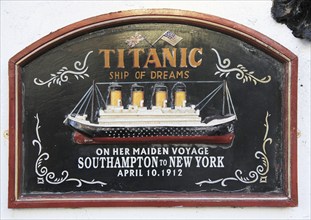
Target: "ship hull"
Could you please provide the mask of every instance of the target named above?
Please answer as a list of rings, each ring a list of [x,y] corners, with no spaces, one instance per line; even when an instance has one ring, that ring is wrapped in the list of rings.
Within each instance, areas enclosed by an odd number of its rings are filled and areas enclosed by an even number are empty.
[[[192,143],[224,145],[231,145],[234,139],[233,126],[233,122],[223,124],[215,126],[160,126],[138,127],[115,127],[93,126],[84,124],[68,118],[67,124],[76,131],[73,136],[74,143],[83,144],[103,144],[142,143]]]
[[[205,144],[209,147],[213,147],[218,146],[223,148],[227,148],[231,146],[234,140],[235,136],[232,132],[224,135],[214,136],[177,136],[147,137],[142,137],[120,138],[98,137],[91,138],[84,135],[76,131],[73,135],[73,141],[78,144],[136,144],[140,143],[147,144]]]

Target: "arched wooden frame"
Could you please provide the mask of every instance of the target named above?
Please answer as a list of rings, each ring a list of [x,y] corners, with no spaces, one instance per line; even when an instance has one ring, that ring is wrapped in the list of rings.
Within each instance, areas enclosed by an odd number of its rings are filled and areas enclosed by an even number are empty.
[[[44,37],[30,45],[10,59],[9,64],[9,186],[8,207],[13,208],[50,207],[91,207],[114,206],[296,206],[298,202],[297,187],[297,80],[298,58],[290,51],[276,42],[252,29],[228,20],[214,16],[188,11],[161,9],[133,10],[102,15],[83,20],[60,29]],[[284,157],[284,178],[285,190],[284,194],[248,194],[208,193],[208,196],[200,193],[179,193],[167,194],[163,193],[143,194],[145,193],[110,195],[111,194],[90,196],[76,195],[49,196],[31,197],[21,197],[20,190],[21,185],[20,180],[21,165],[20,160],[22,147],[21,114],[22,109],[21,90],[21,67],[47,51],[63,42],[93,31],[105,28],[128,24],[145,23],[154,23],[164,22],[186,24],[211,29],[229,35],[246,42],[265,52],[286,66],[284,96],[286,108],[283,113],[284,127],[284,144],[285,148]]]

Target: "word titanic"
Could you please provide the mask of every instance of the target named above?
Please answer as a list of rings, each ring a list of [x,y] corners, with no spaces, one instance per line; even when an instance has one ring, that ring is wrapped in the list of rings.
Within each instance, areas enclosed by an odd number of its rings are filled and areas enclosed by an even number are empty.
[[[190,49],[186,48],[162,48],[160,51],[155,48],[151,48],[147,50],[143,48],[133,48],[128,50],[122,49],[99,49],[98,53],[104,57],[104,68],[111,68],[112,63],[117,63],[117,68],[124,68],[129,64],[125,61],[129,60],[132,61],[131,66],[134,68],[147,68],[151,65],[156,68],[169,67],[167,66],[184,68],[188,67],[188,63],[191,67],[196,68],[202,64],[203,48],[194,48]]]

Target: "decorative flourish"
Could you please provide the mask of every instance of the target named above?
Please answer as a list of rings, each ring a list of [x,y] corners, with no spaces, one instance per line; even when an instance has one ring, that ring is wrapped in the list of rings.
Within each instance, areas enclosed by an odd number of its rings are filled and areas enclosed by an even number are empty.
[[[249,172],[247,176],[243,176],[243,172],[239,169],[236,170],[234,176],[232,177],[222,178],[215,180],[208,179],[196,183],[196,185],[199,185],[200,187],[204,184],[215,184],[219,183],[224,187],[228,186],[227,185],[227,181],[239,181],[246,184],[256,183],[259,179],[260,183],[266,183],[267,181],[267,172],[268,174],[270,168],[269,165],[269,161],[267,157],[266,146],[267,143],[272,145],[272,139],[268,137],[269,128],[268,117],[271,115],[267,112],[266,114],[264,127],[265,126],[266,128],[265,135],[264,135],[262,147],[262,151],[257,151],[255,154],[255,158],[261,160],[262,164],[258,165],[255,170]]]
[[[66,67],[62,67],[56,74],[51,74],[50,73],[51,77],[49,80],[45,81],[42,80],[37,78],[34,79],[34,83],[41,86],[47,84],[47,85],[49,88],[51,84],[58,84],[60,87],[63,82],[67,82],[69,78],[67,74],[72,74],[78,81],[79,79],[80,78],[85,79],[83,78],[88,77],[90,76],[86,73],[88,69],[88,67],[86,64],[88,57],[94,51],[89,51],[85,57],[83,63],[83,65],[80,61],[76,61],[74,64],[74,66],[75,70],[70,70]]]
[[[94,180],[89,181],[82,179],[73,178],[69,178],[69,173],[66,169],[62,171],[60,176],[56,178],[56,174],[54,172],[50,172],[47,167],[43,165],[43,162],[48,160],[49,158],[49,154],[45,152],[41,154],[42,150],[41,139],[40,140],[39,132],[40,124],[39,126],[40,121],[38,115],[39,114],[36,114],[35,119],[37,120],[36,127],[36,137],[37,138],[32,141],[33,146],[37,146],[39,148],[38,157],[36,161],[35,167],[35,171],[38,177],[37,178],[37,183],[42,185],[45,181],[50,184],[60,184],[64,182],[68,182],[72,181],[77,182],[77,183],[76,187],[80,187],[84,184],[98,184],[102,186],[106,185],[108,184],[103,182]]]
[[[271,81],[271,76],[269,75],[264,77],[260,79],[254,76],[254,71],[249,72],[242,64],[238,64],[237,67],[233,68],[230,68],[231,63],[230,59],[226,58],[223,60],[221,60],[220,56],[217,50],[213,48],[211,49],[216,53],[218,60],[218,64],[216,64],[216,66],[218,70],[219,71],[215,72],[215,75],[220,75],[220,77],[225,76],[226,77],[230,76],[228,75],[233,72],[236,73],[236,77],[238,80],[242,80],[243,83],[248,82],[253,82],[255,86],[258,82],[261,83],[267,83]]]

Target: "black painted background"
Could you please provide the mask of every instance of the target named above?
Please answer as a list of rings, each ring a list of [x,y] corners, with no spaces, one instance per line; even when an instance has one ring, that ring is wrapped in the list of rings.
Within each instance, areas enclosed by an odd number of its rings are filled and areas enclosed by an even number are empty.
[[[154,192],[163,191],[182,191],[273,192],[283,191],[283,155],[284,151],[282,129],[282,101],[284,66],[268,55],[246,43],[226,35],[210,30],[192,26],[177,24],[154,24],[136,24],[100,30],[75,38],[52,49],[26,65],[22,69],[23,103],[23,121],[22,132],[23,136],[22,165],[22,194],[29,194],[63,192],[101,192],[150,191]],[[108,73],[119,69],[113,68],[109,70],[103,68],[103,55],[98,55],[98,49],[111,48],[128,48],[124,41],[137,32],[143,34],[151,43],[166,30],[171,30],[184,39],[176,47],[203,48],[203,64],[197,68],[187,68],[190,72],[188,80],[194,81],[213,80],[223,80],[218,76],[213,75],[217,70],[217,56],[210,48],[215,48],[219,53],[222,59],[227,58],[231,59],[231,68],[241,63],[259,79],[269,75],[273,78],[267,84],[248,82],[244,83],[236,78],[236,73],[232,72],[228,78],[228,83],[237,114],[238,120],[235,125],[236,138],[232,147],[228,149],[216,148],[209,148],[210,156],[225,156],[224,162],[225,168],[183,168],[183,177],[116,177],[118,169],[99,169],[81,170],[77,169],[77,159],[81,156],[95,156],[95,150],[102,145],[77,145],[72,142],[72,131],[62,123],[66,114],[70,113],[82,96],[91,85],[94,79],[98,82],[109,82]],[[194,183],[207,179],[216,180],[221,178],[234,177],[235,171],[239,169],[243,172],[242,176],[247,177],[250,172],[263,162],[255,158],[255,153],[262,150],[263,139],[265,132],[264,122],[267,111],[271,114],[269,118],[269,136],[273,141],[271,145],[267,145],[267,154],[270,167],[266,184],[258,182],[247,184],[240,181],[227,181],[225,187],[219,184],[198,186]],[[63,170],[68,170],[70,178],[84,179],[90,181],[94,179],[100,181],[107,182],[106,186],[84,184],[80,187],[76,187],[76,181],[70,181],[59,184],[37,184],[37,175],[35,171],[35,164],[38,157],[38,146],[33,146],[32,142],[36,137],[36,113],[40,120],[40,127],[39,132],[42,145],[42,152],[49,153],[49,159],[43,162],[50,172],[54,172],[60,178]],[[46,85],[40,86],[34,83],[34,77],[45,81],[51,78],[50,74],[55,73],[63,66],[74,69],[73,65],[75,61],[82,61],[89,51],[94,51],[89,57],[87,63],[89,68],[87,72],[90,77],[78,80],[72,76],[68,75],[69,81],[60,85],[52,84],[49,89]],[[196,84],[188,84],[188,103],[194,104],[201,100],[212,88]],[[111,145],[106,147],[130,148],[135,147],[152,147],[152,145]],[[219,103],[213,102],[203,114],[216,109]],[[167,42],[159,41],[155,48],[171,47]],[[135,47],[149,48],[148,44],[143,41]],[[132,76],[136,69],[125,68]],[[165,68],[160,70],[183,70],[179,68]],[[125,94],[124,104],[129,94]],[[196,144],[187,146],[197,148]],[[150,67],[147,72],[155,69]],[[133,78],[125,81],[134,81]],[[103,90],[106,96],[105,87]]]

